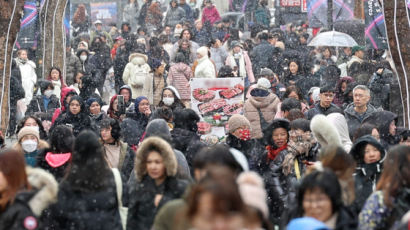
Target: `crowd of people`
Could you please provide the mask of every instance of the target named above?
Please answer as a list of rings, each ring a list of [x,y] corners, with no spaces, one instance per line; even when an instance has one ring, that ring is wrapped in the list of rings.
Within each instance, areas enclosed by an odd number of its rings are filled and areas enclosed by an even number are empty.
[[[155,230],[188,229],[208,230],[265,229],[399,230],[408,228],[410,216],[410,130],[403,125],[398,83],[388,51],[367,49],[361,46],[345,47],[311,47],[306,45],[316,34],[310,30],[307,22],[297,22],[286,25],[286,30],[270,25],[271,16],[265,0],[260,0],[254,7],[255,17],[248,34],[227,18],[222,18],[211,0],[205,0],[201,6],[194,0],[171,0],[166,6],[155,0],[146,0],[142,6],[135,0],[130,0],[123,10],[122,26],[105,25],[99,20],[91,23],[84,4],[77,7],[72,20],[72,39],[66,50],[66,67],[52,67],[45,76],[36,76],[36,62],[29,60],[30,51],[19,49],[13,62],[10,80],[10,120],[6,137],[1,136],[0,165],[0,229],[151,229]],[[191,78],[242,78],[245,86],[243,113],[230,116],[225,137],[216,143],[202,138],[198,130],[199,115],[191,108]],[[5,146],[5,138],[16,138],[14,146]],[[232,1],[232,9],[238,8],[238,1]]]

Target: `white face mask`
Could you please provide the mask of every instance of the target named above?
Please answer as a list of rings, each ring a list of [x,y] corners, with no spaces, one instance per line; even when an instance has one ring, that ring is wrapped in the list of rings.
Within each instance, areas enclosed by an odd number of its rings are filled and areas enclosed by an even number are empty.
[[[45,97],[50,98],[53,93],[53,90],[47,90],[44,92],[44,96],[47,96]]]
[[[167,98],[163,98],[163,101],[165,105],[170,106],[174,103],[174,98],[173,98],[165,97]]]
[[[80,59],[83,63],[87,58],[87,56],[85,55],[82,55],[81,54]]]
[[[37,148],[38,143],[36,141],[32,140],[26,140],[21,143],[21,144],[24,151],[28,153],[34,152]]]

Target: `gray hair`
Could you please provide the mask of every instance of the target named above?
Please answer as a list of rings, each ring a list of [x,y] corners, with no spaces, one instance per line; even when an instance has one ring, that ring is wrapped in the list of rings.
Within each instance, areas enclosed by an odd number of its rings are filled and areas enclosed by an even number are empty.
[[[358,85],[354,87],[353,90],[353,95],[354,93],[357,89],[359,89],[365,91],[368,96],[370,96],[370,90],[367,86],[363,85]]]

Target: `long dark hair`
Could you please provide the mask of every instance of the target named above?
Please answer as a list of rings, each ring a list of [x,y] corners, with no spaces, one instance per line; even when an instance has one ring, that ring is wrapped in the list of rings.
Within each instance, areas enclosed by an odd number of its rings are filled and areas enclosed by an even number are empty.
[[[377,185],[377,190],[382,190],[384,197],[384,203],[389,207],[393,207],[392,200],[399,193],[401,189],[406,188],[410,188],[410,168],[408,167],[410,164],[410,146],[398,145],[389,150],[386,160],[384,161],[383,170],[382,174]]]
[[[73,148],[74,141],[74,137],[72,132],[70,128],[64,125],[58,125],[52,130],[50,134],[49,141],[50,147],[54,153],[65,153],[72,152]]]
[[[172,92],[174,99],[174,103],[170,106],[173,111],[177,106],[178,106],[182,108],[185,108],[185,106],[179,98],[178,98],[173,90],[169,88],[164,88],[162,91],[161,95],[161,99],[158,105],[158,107],[166,106],[163,101],[163,94],[165,90],[168,90]]]
[[[75,141],[74,148],[74,152],[72,158],[72,165],[66,177],[62,183],[68,183],[74,191],[83,191],[87,192],[94,191],[99,191],[109,186],[114,181],[111,176],[111,171],[104,157],[104,151],[98,137],[94,132],[86,130],[79,134]]]
[[[22,119],[20,121],[17,126],[16,131],[16,133],[20,133],[18,132],[23,128],[26,121],[30,118],[34,119],[36,122],[39,128],[39,131],[40,139],[44,139],[43,140],[47,139],[47,134],[42,124],[41,120],[37,117],[33,115],[29,115],[27,116],[26,116]]]

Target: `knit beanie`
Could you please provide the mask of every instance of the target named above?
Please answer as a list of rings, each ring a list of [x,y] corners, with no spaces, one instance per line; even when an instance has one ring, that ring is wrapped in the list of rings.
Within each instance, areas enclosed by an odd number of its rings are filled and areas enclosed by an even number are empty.
[[[135,108],[136,113],[140,113],[138,112],[139,110],[139,105],[141,101],[145,99],[146,100],[148,101],[148,98],[144,96],[140,96],[136,98],[134,102]]]
[[[39,131],[35,128],[30,126],[26,126],[24,127],[19,131],[18,136],[18,142],[20,142],[23,137],[27,135],[32,135],[36,136],[37,140],[40,140],[39,133]]]
[[[239,188],[239,191],[244,202],[246,204],[259,210],[263,215],[265,219],[269,219],[269,213],[267,203],[266,205],[267,193],[262,179],[257,173],[250,171],[244,172],[239,175],[237,179],[237,183]]]
[[[236,115],[230,116],[232,117],[228,120],[229,132],[232,133],[238,129],[238,128],[242,126],[246,126],[250,128],[250,123],[246,117],[242,115],[238,114],[234,114]]]
[[[266,90],[270,90],[271,84],[269,80],[265,78],[260,78],[257,82],[257,88],[258,88]]]
[[[201,47],[197,49],[197,53],[201,55],[203,57],[208,55],[208,48],[204,46]]]

